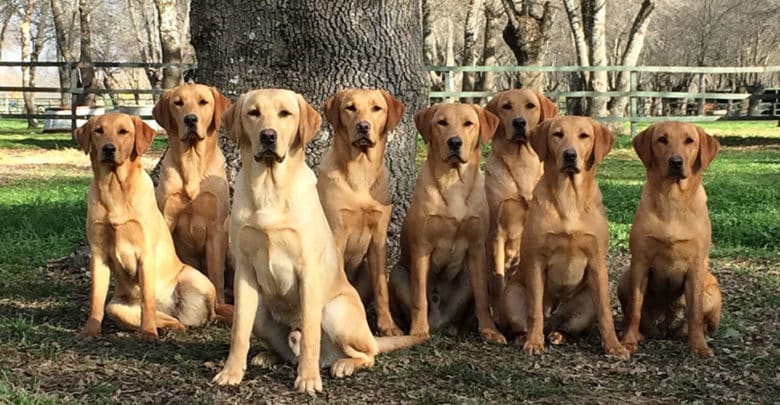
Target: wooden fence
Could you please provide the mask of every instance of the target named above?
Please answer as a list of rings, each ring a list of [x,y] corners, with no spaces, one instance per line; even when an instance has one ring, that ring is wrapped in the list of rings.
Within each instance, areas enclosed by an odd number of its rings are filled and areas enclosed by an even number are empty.
[[[429,99],[484,98],[494,96],[498,91],[458,91],[454,89],[454,74],[465,72],[517,73],[524,72],[568,72],[572,73],[601,71],[614,72],[630,72],[630,85],[628,91],[559,91],[545,92],[548,96],[558,101],[574,98],[611,97],[629,97],[628,115],[618,117],[608,116],[595,118],[607,122],[630,122],[632,135],[636,133],[636,123],[664,121],[670,119],[685,121],[709,121],[721,119],[780,119],[780,103],[777,95],[756,95],[748,93],[716,92],[640,91],[638,87],[639,74],[646,73],[696,74],[701,84],[704,75],[719,74],[762,73],[780,73],[780,66],[746,67],[629,66],[584,67],[580,66],[430,66],[425,69],[430,72],[440,72],[444,77],[444,91],[430,91]],[[174,67],[184,70],[196,69],[196,65],[192,64],[95,62],[88,64],[64,62],[0,62],[0,67],[52,67],[68,69],[71,76],[71,87],[40,87],[0,86],[0,92],[68,93],[73,95],[70,115],[62,117],[71,120],[71,128],[75,129],[77,119],[88,118],[77,115],[76,102],[77,96],[84,93],[107,94],[160,94],[166,90],[158,88],[147,89],[83,88],[78,86],[80,69],[89,67],[96,68],[133,68],[156,69]],[[758,100],[771,100],[772,108],[769,116],[733,117],[723,117],[708,115],[668,116],[643,116],[638,114],[638,101],[643,98],[682,99],[699,100],[702,104],[707,100],[725,100],[744,101],[749,99]],[[49,114],[0,113],[0,118],[52,118]]]
[[[780,73],[780,66],[744,67],[700,67],[678,66],[532,66],[429,66],[426,71],[443,73],[444,91],[431,91],[428,98],[452,100],[458,98],[482,98],[494,96],[499,91],[458,91],[454,89],[454,74],[466,72],[495,73],[544,72],[569,72],[573,73],[602,71],[613,72],[629,72],[630,84],[628,91],[558,91],[544,92],[547,96],[557,101],[570,98],[615,97],[629,97],[628,115],[595,117],[602,122],[630,122],[632,136],[636,134],[636,123],[649,123],[673,119],[681,121],[712,121],[722,119],[737,119],[776,120],[780,119],[780,95],[756,95],[748,93],[716,92],[638,91],[639,73],[657,73],[694,74],[698,76],[699,83],[703,83],[703,76],[713,74],[768,73]],[[642,98],[683,99],[699,100],[702,104],[709,100],[723,100],[746,101],[750,99],[757,100],[768,100],[773,103],[769,116],[728,116],[724,117],[708,115],[664,116],[642,116],[638,114],[638,101]]]

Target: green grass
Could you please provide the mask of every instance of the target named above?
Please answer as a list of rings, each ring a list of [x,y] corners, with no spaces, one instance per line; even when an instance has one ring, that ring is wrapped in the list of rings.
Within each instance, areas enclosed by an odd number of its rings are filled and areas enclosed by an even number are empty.
[[[516,345],[505,347],[483,344],[474,332],[453,338],[436,335],[427,345],[378,357],[376,367],[339,381],[322,374],[326,391],[315,400],[291,392],[296,368],[286,365],[269,371],[250,366],[240,388],[216,388],[209,382],[228,356],[229,329],[214,325],[192,329],[182,334],[163,334],[160,342],[151,346],[105,320],[101,337],[84,340],[77,335],[87,315],[89,280],[82,268],[43,267],[47,261],[70,253],[84,240],[85,196],[90,173],[48,169],[50,179],[34,175],[0,179],[0,403],[43,404],[53,403],[164,402],[228,403],[242,402],[348,402],[505,403],[532,401],[551,403],[572,402],[771,402],[780,397],[776,376],[780,357],[780,321],[776,315],[780,302],[780,266],[778,244],[780,237],[780,152],[775,135],[749,148],[725,147],[705,175],[713,227],[712,268],[725,294],[722,326],[710,343],[717,357],[705,361],[691,357],[684,341],[656,340],[644,343],[628,363],[607,359],[601,354],[599,337],[595,332],[557,347],[549,347],[543,356],[526,356]],[[612,282],[627,266],[626,241],[645,174],[624,136],[599,169],[598,177],[608,212],[611,232],[610,275]],[[39,150],[37,145],[18,142],[14,137],[36,137],[40,135],[3,132],[5,122],[0,120],[0,148]],[[614,296],[612,302],[617,324],[621,318]],[[251,354],[257,351],[258,342],[253,342]]]

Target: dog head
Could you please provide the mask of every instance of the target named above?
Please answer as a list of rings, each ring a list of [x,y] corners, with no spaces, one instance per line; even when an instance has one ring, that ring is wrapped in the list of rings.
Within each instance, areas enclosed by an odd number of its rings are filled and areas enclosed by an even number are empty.
[[[214,134],[220,126],[221,114],[230,106],[230,101],[215,88],[200,84],[182,84],[164,93],[155,106],[152,113],[155,119],[166,131],[171,139],[178,139],[183,142],[193,143],[206,138],[210,134]]]
[[[82,150],[91,156],[93,168],[97,165],[103,165],[112,169],[122,165],[127,161],[134,161],[148,149],[157,133],[138,117],[120,113],[108,113],[101,116],[93,116],[83,125],[75,130],[75,137]]]
[[[258,163],[269,165],[283,162],[290,153],[302,152],[304,147],[316,135],[321,123],[320,114],[298,94],[288,90],[274,89],[253,90],[243,95],[223,113],[222,124],[228,137],[239,145],[245,163],[249,157]]]
[[[415,125],[429,149],[428,159],[436,159],[455,167],[466,163],[476,155],[477,163],[480,157],[479,150],[479,142],[486,143],[493,135],[499,122],[498,118],[478,105],[470,104],[446,104],[438,103],[415,114]]]
[[[496,132],[496,136],[503,136],[508,141],[523,144],[527,144],[529,134],[538,124],[546,119],[554,117],[558,112],[557,106],[548,98],[538,91],[530,89],[516,89],[502,92],[493,97],[485,108],[500,119],[500,124]]]
[[[719,151],[719,143],[717,139],[709,135],[701,128],[695,125],[681,122],[664,122],[652,125],[638,134],[632,141],[634,148],[647,170],[657,170],[665,177],[675,179],[684,179],[693,174],[697,174],[706,169]]]
[[[374,147],[377,143],[386,141],[386,133],[393,130],[399,123],[405,110],[404,105],[398,100],[385,90],[349,89],[340,92],[326,100],[323,107],[326,118],[333,128],[334,132],[334,142],[344,142],[365,153],[369,149]]]
[[[539,157],[546,165],[552,163],[555,170],[570,176],[578,175],[582,170],[589,171],[602,161],[611,150],[615,140],[614,134],[601,124],[590,118],[573,116],[561,116],[544,122],[533,131],[531,138],[531,145]]]

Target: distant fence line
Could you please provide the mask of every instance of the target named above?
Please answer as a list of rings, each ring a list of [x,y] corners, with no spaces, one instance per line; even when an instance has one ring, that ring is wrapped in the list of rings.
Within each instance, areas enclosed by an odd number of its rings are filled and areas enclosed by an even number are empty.
[[[454,74],[466,72],[486,73],[553,72],[593,72],[597,71],[618,72],[629,72],[630,84],[628,91],[552,91],[544,93],[558,102],[561,98],[629,97],[628,115],[621,117],[608,116],[595,118],[607,122],[630,122],[633,136],[636,132],[636,123],[655,122],[670,119],[685,121],[709,121],[721,119],[780,119],[780,95],[756,95],[751,93],[658,91],[638,90],[638,73],[653,73],[694,74],[699,75],[699,79],[708,74],[775,73],[780,73],[780,66],[734,67],[668,66],[428,66],[425,71],[442,73],[444,80],[444,91],[430,91],[429,99],[485,98],[495,95],[499,91],[459,91],[454,88]],[[48,67],[67,68],[71,73],[71,87],[7,86],[0,86],[0,92],[26,92],[70,94],[76,96],[86,93],[103,94],[109,93],[122,95],[159,94],[166,90],[158,88],[146,89],[83,88],[78,86],[79,68],[143,68],[147,69],[175,67],[184,70],[190,70],[198,68],[196,64],[168,63],[119,62],[95,62],[87,64],[67,62],[0,62],[0,67]],[[750,100],[769,100],[773,102],[769,116],[736,116],[722,117],[710,115],[664,116],[643,116],[638,114],[638,101],[642,98],[680,99],[698,100],[703,104],[708,100],[731,100],[743,102]],[[77,118],[87,118],[77,115],[76,97],[73,96],[70,115],[59,117],[71,120],[71,127],[75,130]],[[0,113],[0,118],[52,118],[51,114],[8,114]]]

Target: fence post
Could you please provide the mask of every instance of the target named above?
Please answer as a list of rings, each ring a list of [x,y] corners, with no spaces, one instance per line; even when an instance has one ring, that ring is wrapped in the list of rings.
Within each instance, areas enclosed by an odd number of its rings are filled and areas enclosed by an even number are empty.
[[[75,131],[77,127],[77,119],[76,115],[77,109],[77,103],[76,90],[78,83],[78,79],[79,77],[75,62],[66,62],[70,70],[70,76],[71,76],[69,93],[71,93],[71,134],[75,141]]]
[[[634,94],[637,90],[638,84],[638,72],[634,70],[630,70],[630,105],[629,109],[630,127],[630,133],[632,138],[636,136],[637,132],[637,124],[636,119],[638,115],[637,108],[637,99]]]
[[[453,73],[451,70],[447,70],[444,74],[444,84],[445,92],[454,92]],[[454,97],[450,95],[450,96],[447,97],[447,101],[450,102],[454,102]]]

